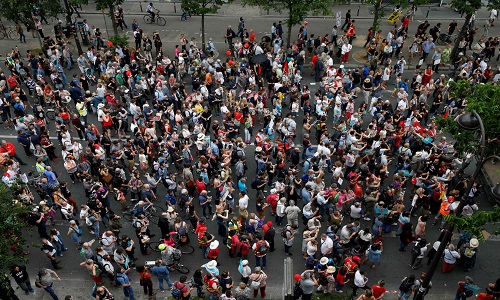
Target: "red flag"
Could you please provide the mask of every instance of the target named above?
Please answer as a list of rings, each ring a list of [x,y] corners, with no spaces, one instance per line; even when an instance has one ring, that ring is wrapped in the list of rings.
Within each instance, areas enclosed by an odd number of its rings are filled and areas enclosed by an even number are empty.
[[[443,118],[448,118],[449,114],[449,110],[446,110],[445,115],[444,113]]]

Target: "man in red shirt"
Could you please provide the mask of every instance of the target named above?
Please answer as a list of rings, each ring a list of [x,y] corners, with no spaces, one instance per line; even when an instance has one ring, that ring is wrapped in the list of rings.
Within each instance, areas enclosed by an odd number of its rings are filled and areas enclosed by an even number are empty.
[[[379,280],[377,284],[378,285],[373,285],[372,288],[373,295],[377,300],[382,299],[386,292],[387,291],[385,287],[385,281],[383,280]]]
[[[27,165],[16,153],[15,145],[14,145],[11,143],[4,140],[2,140],[0,149],[0,153],[8,153],[9,157],[14,158],[22,165]]]

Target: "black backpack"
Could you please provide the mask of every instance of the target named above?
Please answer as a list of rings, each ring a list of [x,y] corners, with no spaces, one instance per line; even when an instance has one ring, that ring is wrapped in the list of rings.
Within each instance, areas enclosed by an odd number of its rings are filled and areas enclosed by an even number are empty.
[[[399,288],[399,289],[402,293],[406,293],[410,291],[414,283],[409,280],[407,277],[401,284]]]

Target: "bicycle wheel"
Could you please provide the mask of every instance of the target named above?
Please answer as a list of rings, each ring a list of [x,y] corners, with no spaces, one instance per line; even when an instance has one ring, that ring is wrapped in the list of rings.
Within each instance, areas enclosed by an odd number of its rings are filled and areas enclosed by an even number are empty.
[[[166,24],[166,22],[165,18],[161,17],[157,17],[156,21],[158,25],[163,26],[167,25]]]
[[[148,218],[150,221],[157,225],[158,225],[159,217],[155,215],[150,215]]]
[[[128,220],[126,221],[132,222],[134,218],[134,214],[132,213],[124,213],[123,215],[123,219]]]
[[[13,29],[12,28],[8,30],[7,34],[9,38],[9,39],[16,40],[17,38],[18,33]]]
[[[184,254],[192,254],[194,251],[194,247],[192,247],[192,246],[188,244],[183,244],[185,245],[177,245],[177,248]]]
[[[178,265],[174,268],[178,271],[183,274],[188,274],[190,270],[185,266],[181,264],[176,264]]]
[[[149,246],[150,249],[156,252],[160,252],[160,249],[159,251],[158,246],[163,242],[159,241],[155,241],[157,242],[150,242],[148,246]]]
[[[146,24],[150,24],[152,23],[152,19],[150,15],[144,15],[143,19]]]
[[[55,110],[51,109],[52,110],[48,110],[46,113],[46,117],[51,120],[55,120],[56,114]]]

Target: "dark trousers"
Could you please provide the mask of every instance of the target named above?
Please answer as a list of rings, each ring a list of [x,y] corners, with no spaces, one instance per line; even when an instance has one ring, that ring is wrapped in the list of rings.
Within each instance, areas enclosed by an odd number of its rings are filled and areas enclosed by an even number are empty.
[[[52,283],[51,285],[46,287],[45,289],[51,296],[54,300],[59,300],[58,296],[57,296],[52,288]]]
[[[144,295],[149,294],[149,296],[152,296],[153,294],[153,285],[152,280],[145,280],[147,281],[143,281],[143,285]]]

